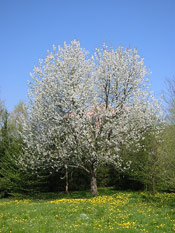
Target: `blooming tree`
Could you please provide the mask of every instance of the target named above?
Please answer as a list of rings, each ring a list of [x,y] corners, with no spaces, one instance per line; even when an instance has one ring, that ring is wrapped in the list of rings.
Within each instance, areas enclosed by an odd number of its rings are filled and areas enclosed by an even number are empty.
[[[44,61],[39,60],[39,66],[34,68],[34,72],[32,75],[33,81],[30,85],[29,93],[30,99],[28,107],[28,118],[23,119],[23,127],[22,136],[25,144],[24,153],[19,160],[25,169],[29,167],[35,172],[43,168],[57,171],[61,167],[73,166],[82,168],[90,174],[91,178],[91,190],[92,194],[97,194],[96,171],[101,164],[106,163],[114,165],[117,169],[121,169],[122,165],[122,159],[119,154],[122,145],[130,146],[134,142],[139,146],[139,140],[148,128],[153,125],[156,127],[156,123],[159,118],[159,113],[160,109],[158,103],[154,99],[149,90],[148,80],[145,80],[147,72],[142,60],[135,50],[119,48],[115,50],[104,45],[102,50],[97,49],[94,57],[88,59],[86,51],[81,48],[79,41],[72,41],[70,45],[64,44],[64,48],[58,47],[58,50],[53,46],[53,52],[49,52]],[[129,166],[129,160],[125,167]]]

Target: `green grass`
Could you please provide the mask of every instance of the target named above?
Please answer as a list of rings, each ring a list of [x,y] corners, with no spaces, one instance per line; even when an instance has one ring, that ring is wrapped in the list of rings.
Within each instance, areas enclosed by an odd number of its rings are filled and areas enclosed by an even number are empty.
[[[152,233],[157,232],[164,233],[175,232],[175,194],[159,193],[154,196],[154,197],[149,194],[141,192],[120,192],[109,189],[100,189],[98,197],[93,197],[87,192],[75,192],[68,195],[64,194],[42,195],[38,196],[37,199],[32,198],[28,199],[0,199],[0,232],[16,233],[20,233],[24,232],[29,233],[43,232],[52,233],[64,233],[79,232],[83,233],[104,232],[114,232],[120,233],[129,232],[133,233],[148,232]]]

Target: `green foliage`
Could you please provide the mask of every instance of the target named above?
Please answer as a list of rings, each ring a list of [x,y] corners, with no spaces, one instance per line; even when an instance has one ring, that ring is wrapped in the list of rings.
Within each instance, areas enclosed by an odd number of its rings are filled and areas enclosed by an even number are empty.
[[[115,183],[114,179],[110,179],[113,177],[114,169],[113,169],[109,166],[102,166],[104,167],[100,167],[97,171],[97,183],[99,187],[104,187],[113,186]]]
[[[161,152],[162,162],[163,166],[162,171],[163,176],[162,176],[165,189],[171,190],[175,191],[175,77],[166,80],[167,89],[164,92],[164,101],[166,109],[166,120],[167,124],[163,133],[163,142],[161,148]]]
[[[20,129],[20,125],[18,121],[19,115],[23,112],[22,108],[22,104],[21,104],[15,108],[14,113],[8,114],[8,113],[4,106],[1,110],[1,114],[0,143],[0,196],[15,195],[19,193],[35,192],[43,190],[48,191],[44,188],[49,179],[50,175],[41,173],[39,177],[28,172],[23,172],[17,164],[19,155],[22,153],[22,141],[20,136],[17,131]]]
[[[138,150],[135,146],[135,144],[130,148],[129,149],[125,148],[123,148],[122,155],[124,159],[129,160],[131,161],[131,165],[130,169],[127,170],[121,174],[120,178],[122,178],[121,182],[123,187],[126,186],[131,187],[132,191],[134,189],[144,189],[152,191],[154,194],[156,191],[156,189],[160,188],[160,186],[162,178],[162,160],[160,152],[161,148],[162,139],[161,135],[157,136],[158,134],[152,130],[150,130],[150,131],[146,133],[142,139],[140,141],[140,147]]]
[[[165,189],[175,191],[175,125],[167,125],[163,133],[163,142],[161,147],[161,151],[162,167],[162,178]]]
[[[87,173],[87,172],[82,169],[70,169],[69,176],[69,190],[73,191],[78,190],[85,190],[89,189],[90,185],[90,179]]]
[[[168,125],[162,133],[161,140],[155,136],[151,131],[147,133],[140,143],[143,146],[138,150],[136,150],[136,146],[134,145],[128,149],[126,146],[122,146],[120,155],[123,160],[123,168],[127,161],[132,161],[130,169],[124,169],[120,171],[117,171],[109,165],[100,166],[97,170],[97,183],[99,187],[115,186],[116,189],[121,190],[144,190],[142,189],[151,190],[154,194],[156,190],[175,190],[175,153],[174,155],[175,147],[174,139],[175,137],[175,130],[174,125]],[[26,111],[21,102],[10,115],[1,103],[0,114],[0,197],[11,195],[16,196],[23,195],[40,195],[41,192],[65,192],[65,173],[64,169],[60,169],[57,173],[46,169],[41,171],[36,175],[35,175],[29,170],[25,172],[19,167],[17,163],[19,155],[22,153],[22,141],[18,132],[21,130],[19,118],[21,114],[26,115]],[[87,190],[89,187],[90,179],[87,173],[81,169],[73,168],[69,168],[69,176],[68,178],[70,191],[77,190]]]

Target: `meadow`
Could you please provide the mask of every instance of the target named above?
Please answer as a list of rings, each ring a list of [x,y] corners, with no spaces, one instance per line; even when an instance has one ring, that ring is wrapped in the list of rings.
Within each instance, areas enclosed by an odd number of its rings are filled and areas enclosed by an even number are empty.
[[[151,233],[158,232],[162,233],[175,232],[175,193],[158,193],[154,196],[148,193],[142,192],[128,192],[116,191],[111,188],[99,189],[99,194],[96,196],[92,196],[87,192],[73,192],[69,194],[60,193],[60,194],[39,195],[34,198],[20,198],[16,199],[12,198],[8,198],[0,199],[0,233],[20,233],[24,232],[29,233],[67,233],[75,232],[86,233],[101,232],[134,233],[147,232]]]

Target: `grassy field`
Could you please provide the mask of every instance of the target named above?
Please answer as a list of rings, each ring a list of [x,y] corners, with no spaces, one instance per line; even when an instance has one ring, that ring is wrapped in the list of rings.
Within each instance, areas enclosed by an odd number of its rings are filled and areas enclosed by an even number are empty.
[[[70,195],[62,194],[47,196],[38,196],[37,199],[0,199],[0,232],[16,233],[20,233],[24,232],[29,233],[43,232],[52,233],[64,233],[79,232],[83,233],[104,232],[115,232],[119,233],[130,232],[134,233],[147,232],[151,233],[156,232],[164,233],[175,232],[175,194],[160,193],[155,195],[154,197],[147,193],[139,192],[120,192],[109,189],[99,189],[99,196],[93,197],[87,192],[77,192],[69,194]]]

